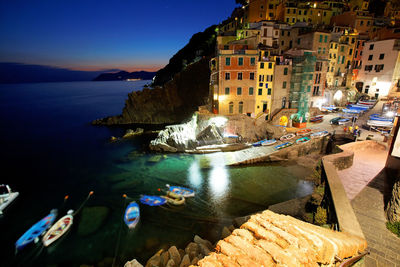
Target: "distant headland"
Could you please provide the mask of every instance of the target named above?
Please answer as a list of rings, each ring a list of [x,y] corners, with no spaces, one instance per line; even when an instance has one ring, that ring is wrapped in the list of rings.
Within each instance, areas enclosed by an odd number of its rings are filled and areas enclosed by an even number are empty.
[[[156,74],[156,72],[152,72],[140,71],[133,72],[119,71],[120,72],[109,73],[111,72],[105,73],[103,73],[96,77],[93,81],[124,81],[124,80],[128,81],[143,80],[152,80],[153,78]]]

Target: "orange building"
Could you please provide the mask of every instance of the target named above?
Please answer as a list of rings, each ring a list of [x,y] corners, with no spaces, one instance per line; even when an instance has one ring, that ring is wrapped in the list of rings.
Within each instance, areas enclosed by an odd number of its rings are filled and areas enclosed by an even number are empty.
[[[349,12],[345,12],[342,14],[338,15],[331,18],[331,25],[339,26],[350,27],[357,30],[358,33],[363,34],[369,34],[372,28],[374,19],[372,15],[370,15],[368,11],[347,11]]]
[[[281,1],[279,0],[250,0],[247,9],[248,16],[247,17],[249,23],[260,22],[258,21],[267,20],[276,20],[277,18],[277,13],[278,9],[277,8]]]

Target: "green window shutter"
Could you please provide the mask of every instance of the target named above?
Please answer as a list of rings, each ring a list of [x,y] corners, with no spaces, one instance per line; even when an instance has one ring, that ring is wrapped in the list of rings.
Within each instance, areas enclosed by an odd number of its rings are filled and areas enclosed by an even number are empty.
[[[251,65],[255,65],[255,58],[253,57],[250,59]]]
[[[258,95],[262,95],[262,89],[260,89],[262,88],[258,89]]]
[[[284,68],[284,75],[287,75],[288,73],[288,68]]]
[[[271,95],[271,90],[272,92],[271,88],[268,88],[268,95]]]
[[[319,42],[322,43],[323,39],[323,35],[320,35],[319,38]]]
[[[224,60],[226,60],[225,64],[226,66],[230,66],[230,57],[228,57]]]
[[[254,91],[253,93],[254,89],[253,87],[249,87],[249,95],[253,95]]]
[[[324,42],[327,43],[328,36],[326,35],[324,39]]]
[[[242,93],[242,88],[241,87],[237,87],[237,95],[241,95]]]
[[[243,58],[239,58],[238,61],[238,65],[241,66],[243,65]]]
[[[284,90],[286,88],[287,84],[286,80],[285,82],[284,80],[282,87]]]
[[[230,91],[230,89],[231,88],[227,87],[225,89],[225,95],[229,95]]]

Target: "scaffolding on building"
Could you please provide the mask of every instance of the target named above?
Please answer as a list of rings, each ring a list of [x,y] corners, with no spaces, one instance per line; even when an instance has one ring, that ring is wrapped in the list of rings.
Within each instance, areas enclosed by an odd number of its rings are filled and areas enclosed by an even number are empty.
[[[306,114],[308,113],[309,99],[311,92],[311,88],[313,84],[313,74],[315,70],[316,57],[312,55],[312,52],[305,51],[302,55],[298,55],[293,57],[293,64],[291,80],[290,85],[290,95],[289,93],[290,108],[295,108],[298,110],[297,117],[300,121],[305,122],[306,120]]]

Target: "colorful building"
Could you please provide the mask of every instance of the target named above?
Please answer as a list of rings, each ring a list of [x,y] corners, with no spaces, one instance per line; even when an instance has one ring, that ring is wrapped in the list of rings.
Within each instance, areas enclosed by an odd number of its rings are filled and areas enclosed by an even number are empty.
[[[274,73],[276,58],[275,56],[271,56],[269,51],[259,51],[259,55],[257,69],[257,87],[255,109],[256,116],[262,113],[265,113],[268,119],[270,115],[271,111],[272,101],[272,96],[274,85]]]

